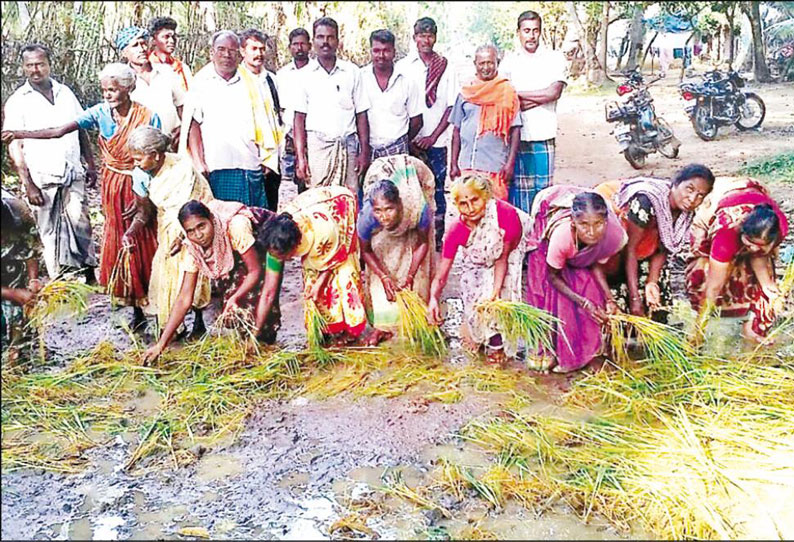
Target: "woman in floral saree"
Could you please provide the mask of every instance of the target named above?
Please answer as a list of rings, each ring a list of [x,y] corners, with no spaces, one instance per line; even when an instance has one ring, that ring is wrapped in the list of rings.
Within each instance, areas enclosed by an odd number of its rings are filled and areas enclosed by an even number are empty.
[[[490,362],[501,363],[505,361],[505,356],[512,357],[516,355],[515,346],[503,340],[494,322],[486,322],[475,309],[477,303],[498,299],[513,301],[524,301],[521,285],[522,265],[526,251],[529,231],[529,216],[505,201],[493,197],[490,182],[486,174],[476,173],[461,176],[454,184],[452,190],[453,200],[460,213],[460,218],[449,229],[444,240],[442,255],[432,283],[428,308],[428,321],[441,324],[440,296],[447,281],[454,259],[460,254],[461,283],[460,288],[464,306],[464,324],[461,330],[464,343],[472,350],[484,348]]]
[[[699,309],[719,308],[721,315],[732,317],[750,316],[744,325],[743,334],[747,339],[762,342],[774,323],[783,300],[775,280],[774,264],[777,248],[788,233],[788,220],[762,184],[751,178],[718,178],[713,191],[696,214],[692,228],[692,254],[686,269],[687,291],[693,307]]]
[[[668,257],[679,255],[686,249],[689,238],[689,231],[695,211],[710,191],[714,182],[714,174],[706,167],[699,164],[690,164],[679,171],[671,180],[642,177],[602,183],[594,189],[605,198],[620,219],[628,235],[628,241],[623,249],[609,260],[605,267],[614,297],[620,309],[643,317],[648,311],[653,318],[664,321],[667,317],[667,311],[662,309],[671,303]]]
[[[356,198],[350,190],[343,186],[314,187],[294,198],[260,235],[260,240],[272,256],[281,262],[300,256],[303,269],[305,298],[313,300],[326,325],[326,333],[334,337],[337,344],[355,344],[366,327],[367,320],[362,296],[358,238],[356,234]],[[265,318],[278,292],[281,272],[268,266],[264,288],[257,312],[257,326],[264,325]]]

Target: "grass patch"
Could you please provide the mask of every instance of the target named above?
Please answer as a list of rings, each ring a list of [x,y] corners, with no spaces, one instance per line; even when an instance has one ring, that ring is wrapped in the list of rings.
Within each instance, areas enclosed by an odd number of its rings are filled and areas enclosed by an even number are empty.
[[[765,181],[781,181],[790,183],[794,183],[794,151],[789,151],[755,160],[749,163],[740,170],[740,173],[755,177]]]

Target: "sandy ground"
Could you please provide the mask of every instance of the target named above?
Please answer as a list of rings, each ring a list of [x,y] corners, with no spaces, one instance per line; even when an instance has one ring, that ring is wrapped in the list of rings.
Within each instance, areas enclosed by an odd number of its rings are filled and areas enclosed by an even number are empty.
[[[111,445],[87,451],[92,466],[81,474],[68,476],[32,471],[2,474],[2,539],[138,539],[177,538],[181,527],[204,527],[216,538],[314,539],[328,537],[328,528],[358,498],[382,499],[382,514],[370,524],[382,538],[441,536],[473,521],[505,538],[616,538],[627,536],[593,520],[586,526],[563,507],[550,510],[537,517],[514,505],[497,514],[481,509],[466,509],[451,522],[372,493],[384,468],[404,465],[408,483],[421,481],[438,457],[464,457],[473,462],[482,461],[454,435],[463,424],[498,407],[491,398],[474,394],[453,405],[434,403],[420,409],[410,395],[389,399],[335,399],[319,402],[298,398],[288,402],[269,402],[259,405],[239,441],[209,451],[197,463],[181,470],[152,473],[134,479],[120,469],[134,444],[119,437]],[[690,161],[704,162],[718,174],[732,172],[755,158],[794,148],[794,87],[781,85],[763,86],[759,91],[768,109],[762,130],[744,133],[725,127],[716,141],[706,143],[697,138],[686,117],[673,78],[653,89],[658,114],[665,117],[682,143],[680,158],[671,161],[657,154],[650,156],[643,174],[667,176]],[[565,95],[559,106],[560,127],[555,181],[587,185],[637,174],[623,158],[603,116],[603,103],[616,97],[613,92],[596,95]],[[131,318],[131,309],[112,310],[104,297],[96,295],[91,312],[78,321],[62,322],[47,334],[46,342],[56,364],[107,339],[126,349],[132,339],[119,327],[119,320]],[[285,348],[299,347],[304,341],[298,264],[288,263],[282,296],[283,324],[278,343]],[[460,312],[457,277],[454,273],[447,290],[449,318],[445,328],[453,337]],[[566,382],[564,378],[549,377],[540,380],[541,387],[552,399]],[[556,408],[544,396],[532,397],[540,407]],[[282,198],[294,195],[294,185],[282,186]],[[791,193],[785,195],[791,210]]]

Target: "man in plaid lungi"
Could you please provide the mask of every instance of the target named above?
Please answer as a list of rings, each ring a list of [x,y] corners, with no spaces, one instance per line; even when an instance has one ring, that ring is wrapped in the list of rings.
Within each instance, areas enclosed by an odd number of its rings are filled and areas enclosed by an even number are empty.
[[[521,46],[519,50],[506,57],[500,66],[500,73],[511,81],[519,96],[522,122],[520,147],[515,166],[513,182],[509,185],[509,202],[529,214],[536,194],[551,184],[554,170],[555,140],[557,127],[556,104],[566,84],[567,64],[564,54],[541,45],[541,18],[535,11],[525,11],[518,17],[517,34]]]

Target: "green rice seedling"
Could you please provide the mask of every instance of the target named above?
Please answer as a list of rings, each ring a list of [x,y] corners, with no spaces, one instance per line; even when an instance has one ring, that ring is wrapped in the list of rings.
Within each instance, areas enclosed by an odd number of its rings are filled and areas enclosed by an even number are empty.
[[[310,299],[306,299],[304,303],[304,315],[307,338],[308,349],[318,362],[323,363],[329,363],[333,361],[333,358],[324,347],[325,337],[327,333],[327,323],[318,308],[314,300]]]
[[[498,299],[478,304],[474,309],[487,321],[494,322],[497,328],[502,335],[503,340],[517,347],[519,339],[524,341],[528,354],[541,348],[547,351],[554,351],[552,336],[560,321],[550,313],[522,302],[517,302]]]
[[[419,295],[411,290],[402,290],[396,293],[396,301],[399,313],[399,324],[398,333],[399,337],[405,340],[415,349],[423,354],[430,356],[443,357],[446,353],[447,349],[443,334],[438,326],[429,324],[427,320],[427,306]]]

